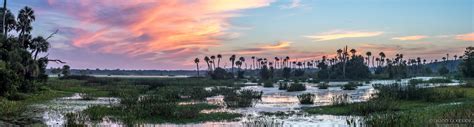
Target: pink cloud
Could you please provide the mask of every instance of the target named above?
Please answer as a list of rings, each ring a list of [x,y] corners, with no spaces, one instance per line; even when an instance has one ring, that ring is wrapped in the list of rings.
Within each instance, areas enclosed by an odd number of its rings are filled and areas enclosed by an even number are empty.
[[[426,38],[427,38],[427,36],[421,35],[417,35],[413,36],[409,36],[397,37],[391,38],[394,40],[407,41],[411,41],[420,40]]]
[[[472,33],[470,33],[458,35],[455,36],[455,39],[465,41],[474,41],[474,32]]]
[[[383,34],[383,32],[372,32],[354,31],[331,31],[333,32],[320,33],[320,34],[304,36],[304,37],[312,39],[315,41],[324,41],[340,39],[347,38],[354,38],[369,37],[378,36]]]
[[[228,21],[232,18],[239,16],[242,10],[268,6],[273,1],[269,0],[228,0],[224,1],[206,0],[194,0],[190,1],[172,0],[161,1],[153,0],[142,0],[138,1],[124,0],[81,0],[76,1],[48,0],[48,4],[55,9],[60,10],[81,23],[75,25],[80,28],[85,30],[72,37],[72,45],[81,48],[93,49],[99,52],[113,54],[122,54],[130,57],[149,56],[145,59],[154,61],[160,59],[166,58],[173,59],[189,58],[204,53],[211,47],[219,46],[222,39],[239,37],[237,33],[229,32],[229,28],[233,25]]]

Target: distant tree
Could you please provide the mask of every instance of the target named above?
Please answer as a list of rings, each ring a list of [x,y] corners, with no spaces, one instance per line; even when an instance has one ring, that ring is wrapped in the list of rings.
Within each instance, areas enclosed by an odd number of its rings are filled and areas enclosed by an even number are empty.
[[[372,54],[369,50],[367,53],[366,51],[367,59],[367,66],[371,67],[370,66],[370,57]]]
[[[211,60],[212,65],[211,66],[212,70],[214,70],[216,68],[215,63],[216,56],[213,55],[210,57],[212,61]]]
[[[64,77],[70,76],[71,72],[70,71],[70,66],[68,65],[64,65],[62,68],[62,72],[60,73],[62,73]]]
[[[236,58],[236,55],[231,55],[231,58],[230,56],[229,60],[231,63],[231,73],[234,73],[234,66]]]
[[[212,72],[212,70],[211,66],[209,62],[210,62],[210,58],[207,56],[205,56],[204,59],[208,67],[208,71],[211,72]]]
[[[465,52],[461,59],[462,61],[461,66],[460,64],[460,69],[463,75],[463,76],[467,77],[472,78],[474,77],[474,47],[467,47]]]
[[[438,69],[438,73],[441,75],[445,76],[445,75],[449,74],[449,70],[446,66],[442,66],[442,67]]]
[[[270,72],[267,66],[268,65],[263,65],[260,71],[260,73],[259,73],[262,80],[266,80],[270,79]]]
[[[199,77],[200,73],[199,75],[200,71],[199,73],[199,62],[200,62],[199,58],[195,58],[194,61],[195,65],[196,63],[196,67],[197,71],[196,69],[197,73],[197,77]]]
[[[220,67],[220,61],[222,57],[222,55],[220,54],[217,55],[218,61],[218,66],[216,67]]]
[[[287,67],[284,67],[282,73],[283,73],[282,76],[287,79],[289,79],[291,76],[291,69]]]

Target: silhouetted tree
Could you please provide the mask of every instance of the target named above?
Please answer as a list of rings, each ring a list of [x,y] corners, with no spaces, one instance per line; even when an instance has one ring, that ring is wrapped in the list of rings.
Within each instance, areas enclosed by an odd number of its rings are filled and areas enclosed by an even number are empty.
[[[196,69],[197,73],[197,77],[199,77],[200,74],[199,69],[199,62],[200,62],[199,58],[195,58],[194,61],[195,65],[196,63],[196,67],[197,71]]]
[[[463,75],[463,76],[467,77],[472,78],[474,77],[474,47],[470,46],[471,47],[467,47],[464,53],[464,54],[461,59],[462,61],[461,66],[460,64],[460,69]]]

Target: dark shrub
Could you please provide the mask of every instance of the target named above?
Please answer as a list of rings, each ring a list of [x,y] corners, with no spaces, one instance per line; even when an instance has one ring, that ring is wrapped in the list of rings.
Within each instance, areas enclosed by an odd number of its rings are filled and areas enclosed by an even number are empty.
[[[287,90],[288,86],[286,82],[279,82],[279,90]]]
[[[273,82],[271,81],[267,81],[269,80],[265,81],[263,87],[274,87],[273,84]]]
[[[328,83],[320,83],[319,85],[318,83],[318,88],[321,89],[328,89],[329,86]]]
[[[346,84],[342,86],[341,85],[341,89],[346,90],[353,90],[357,89],[357,87],[362,85],[362,84],[354,82],[350,82]]]
[[[299,91],[305,91],[306,90],[306,86],[304,84],[298,83],[292,83],[287,89],[288,92]]]
[[[231,93],[224,95],[224,102],[226,103],[227,107],[235,108],[236,107],[250,107],[252,106],[254,101],[260,99],[263,93],[258,91],[248,90],[241,90],[243,91]]]
[[[314,94],[306,93],[307,94],[302,94],[297,96],[300,102],[300,104],[313,104],[314,102],[315,97]]]

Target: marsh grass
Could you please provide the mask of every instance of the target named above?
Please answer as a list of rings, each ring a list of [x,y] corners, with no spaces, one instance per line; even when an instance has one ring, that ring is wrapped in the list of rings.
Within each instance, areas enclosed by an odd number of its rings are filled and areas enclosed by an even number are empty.
[[[342,106],[347,105],[349,104],[349,100],[350,98],[347,94],[343,94],[341,95],[336,95],[331,98],[331,104],[334,106]]]
[[[248,90],[246,89],[247,90],[236,91],[224,95],[224,99],[223,99],[227,107],[232,108],[246,107],[250,107],[253,106],[254,102],[261,99],[263,92],[259,91]]]

